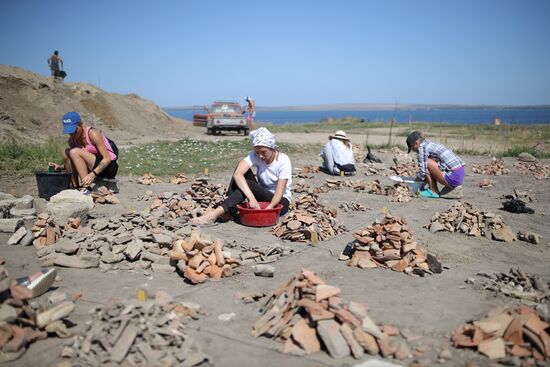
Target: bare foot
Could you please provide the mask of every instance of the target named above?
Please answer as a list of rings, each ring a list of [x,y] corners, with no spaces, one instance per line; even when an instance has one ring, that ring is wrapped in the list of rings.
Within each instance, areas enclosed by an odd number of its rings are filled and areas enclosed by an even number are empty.
[[[202,216],[190,219],[190,223],[196,225],[210,225],[214,223],[223,213],[224,215],[224,210],[222,207],[218,207],[212,211]]]

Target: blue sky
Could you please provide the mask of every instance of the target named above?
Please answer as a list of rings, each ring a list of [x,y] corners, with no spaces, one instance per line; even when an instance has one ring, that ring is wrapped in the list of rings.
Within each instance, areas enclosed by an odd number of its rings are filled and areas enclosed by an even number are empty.
[[[54,49],[59,49],[69,76],[67,80],[89,82],[111,92],[136,93],[165,107],[208,103],[215,99],[241,100],[246,95],[252,95],[260,106],[303,105],[333,103],[357,103],[550,104],[550,1],[469,0],[453,1],[430,0],[346,1],[177,1],[17,1],[1,0],[0,5],[0,63],[20,67],[49,76],[46,60]]]

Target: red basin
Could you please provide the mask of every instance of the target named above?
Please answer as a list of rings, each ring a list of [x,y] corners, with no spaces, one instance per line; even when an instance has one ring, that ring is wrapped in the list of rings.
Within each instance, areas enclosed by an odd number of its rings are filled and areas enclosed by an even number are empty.
[[[283,206],[279,203],[275,208],[269,209],[264,209],[271,203],[267,202],[259,202],[260,208],[262,209],[249,209],[249,203],[237,204],[240,216],[240,220],[243,225],[255,227],[261,227],[272,226],[276,224],[278,220],[280,212]]]

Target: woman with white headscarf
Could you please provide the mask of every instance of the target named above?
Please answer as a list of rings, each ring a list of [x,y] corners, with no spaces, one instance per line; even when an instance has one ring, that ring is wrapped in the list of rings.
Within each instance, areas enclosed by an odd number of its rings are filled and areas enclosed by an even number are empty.
[[[250,208],[260,209],[258,202],[270,202],[266,209],[274,208],[278,203],[283,206],[281,214],[287,213],[291,198],[292,171],[290,159],[287,155],[278,151],[275,140],[275,136],[264,127],[251,132],[249,137],[252,143],[253,149],[248,156],[241,160],[236,168],[229,186],[226,199],[217,208],[203,216],[191,219],[191,223],[198,225],[204,225],[213,223],[225,213],[230,213],[235,210],[236,205],[248,199]],[[257,167],[257,176],[253,174],[251,167]]]

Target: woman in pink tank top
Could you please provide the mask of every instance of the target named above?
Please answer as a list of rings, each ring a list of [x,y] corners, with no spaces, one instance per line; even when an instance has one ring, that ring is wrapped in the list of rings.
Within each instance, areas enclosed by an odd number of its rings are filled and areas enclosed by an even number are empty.
[[[63,116],[63,134],[70,134],[68,142],[70,147],[64,151],[64,167],[59,167],[52,163],[56,169],[60,168],[72,172],[72,185],[76,188],[81,187],[83,192],[88,193],[91,185],[97,177],[113,179],[118,171],[117,156],[107,137],[96,129],[82,122],[79,114],[75,112],[69,112]]]

